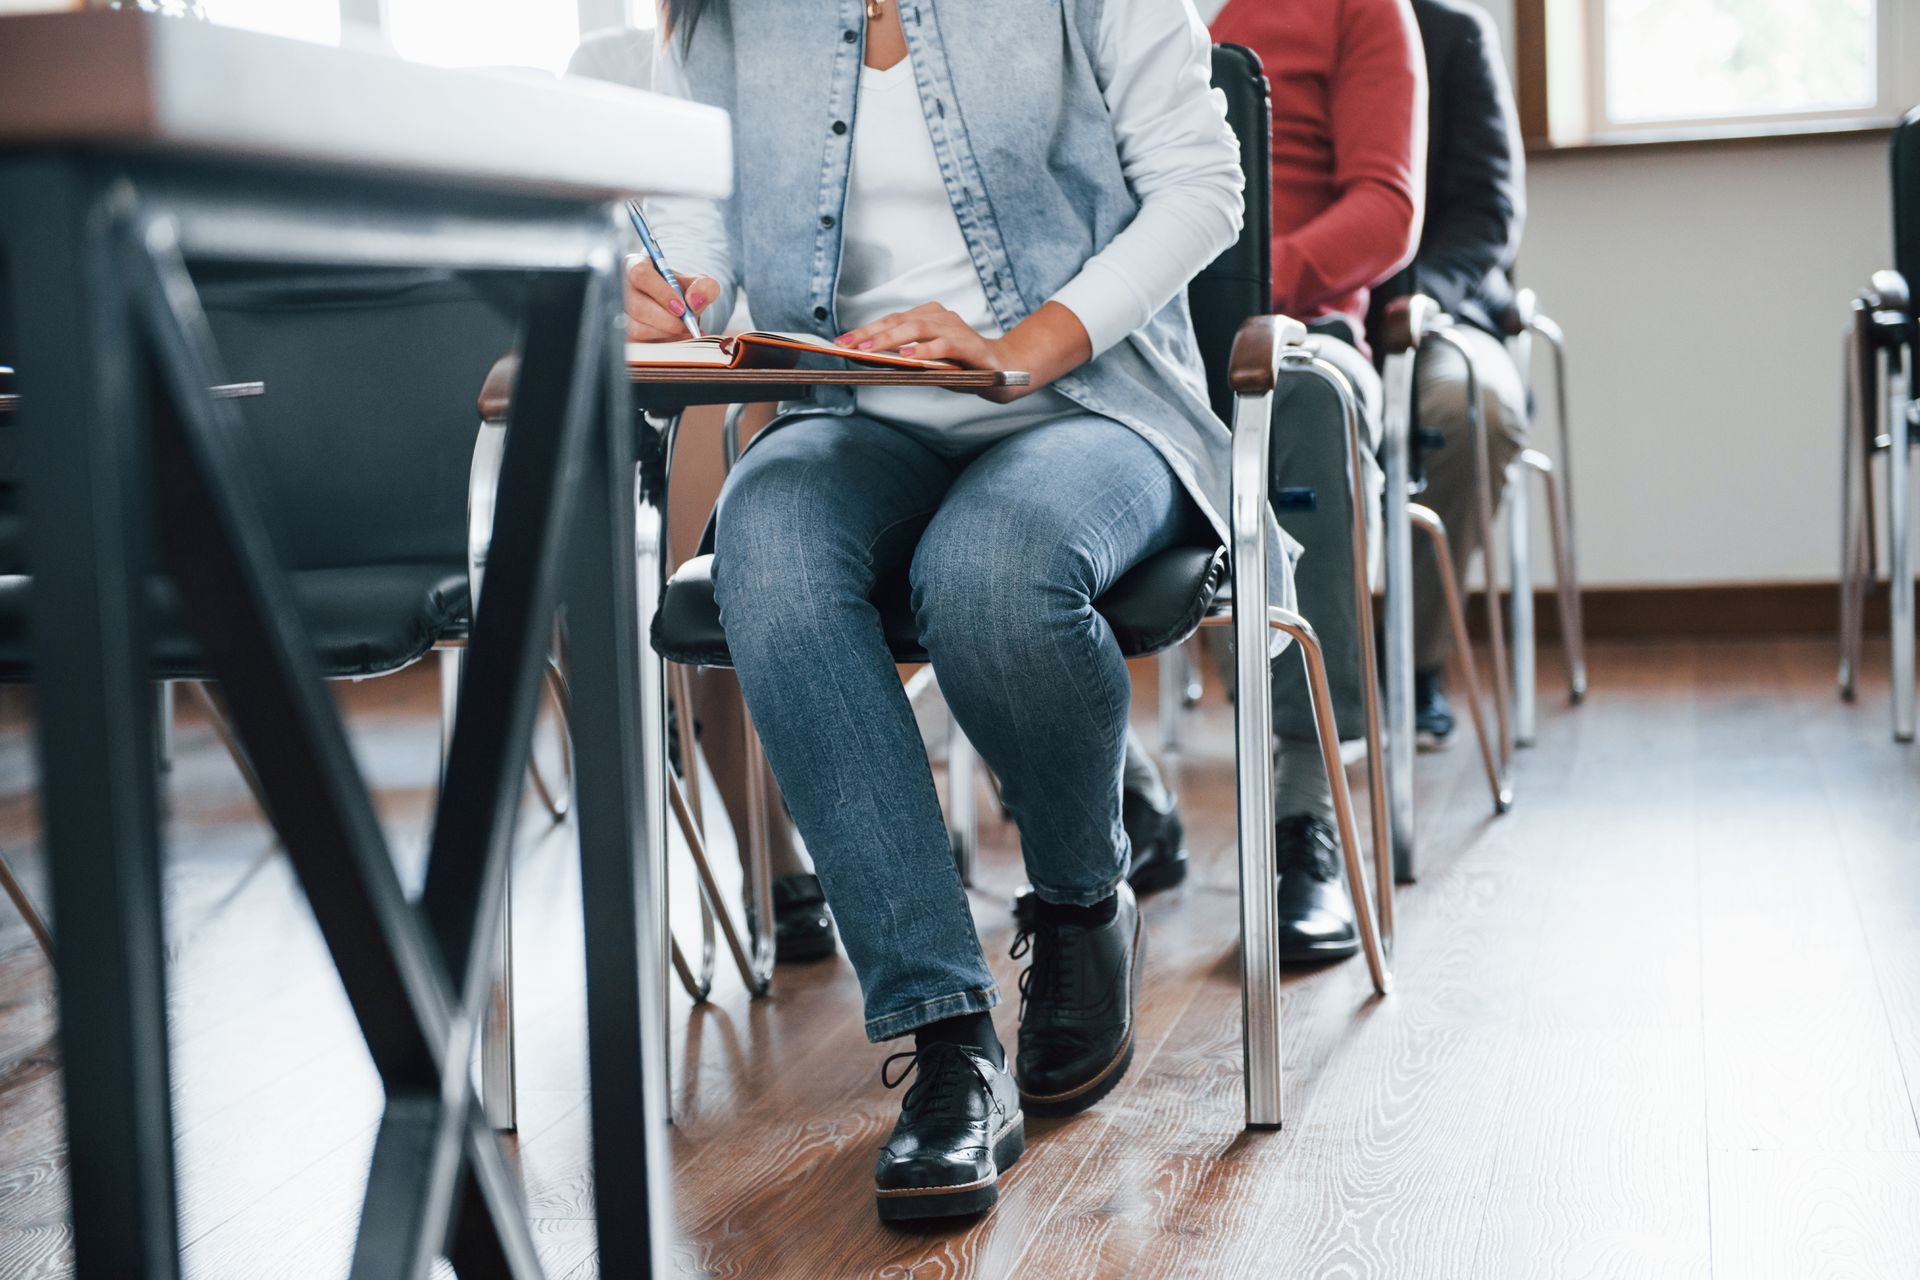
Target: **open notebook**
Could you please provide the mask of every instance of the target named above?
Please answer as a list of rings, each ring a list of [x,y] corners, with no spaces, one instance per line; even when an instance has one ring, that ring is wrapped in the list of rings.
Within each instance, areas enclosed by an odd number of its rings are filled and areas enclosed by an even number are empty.
[[[866,366],[897,369],[946,370],[956,367],[948,362],[907,357],[892,353],[851,350],[808,335],[765,331],[752,331],[724,337],[717,336],[658,343],[627,343],[626,358],[628,365],[746,369],[792,369],[807,355],[842,358]]]

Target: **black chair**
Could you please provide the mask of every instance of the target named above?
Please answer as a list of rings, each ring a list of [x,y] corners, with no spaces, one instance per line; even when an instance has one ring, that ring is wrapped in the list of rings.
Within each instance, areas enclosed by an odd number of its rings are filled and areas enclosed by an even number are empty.
[[[1148,656],[1180,643],[1201,626],[1234,626],[1240,694],[1236,701],[1239,841],[1248,1124],[1272,1127],[1280,1122],[1279,983],[1273,835],[1269,632],[1276,628],[1297,641],[1307,667],[1355,903],[1375,989],[1383,995],[1391,983],[1381,930],[1377,930],[1317,639],[1305,618],[1267,603],[1265,520],[1270,483],[1269,418],[1276,380],[1284,376],[1320,377],[1344,394],[1351,439],[1357,439],[1357,413],[1343,378],[1335,382],[1303,346],[1305,327],[1269,313],[1268,210],[1269,107],[1266,83],[1255,55],[1234,45],[1214,47],[1213,81],[1225,94],[1248,172],[1248,214],[1242,238],[1193,283],[1190,298],[1216,411],[1233,424],[1233,547],[1191,546],[1161,552],[1136,566],[1096,603],[1129,657]],[[710,556],[688,560],[665,585],[651,631],[660,658],[692,666],[728,666],[730,659],[713,597]],[[896,661],[926,662],[907,601],[906,582],[883,584],[876,600]],[[1391,876],[1377,875],[1380,920],[1391,920]],[[662,688],[665,678],[641,680],[642,690]]]
[[[1911,453],[1920,416],[1915,385],[1915,353],[1920,350],[1920,316],[1912,290],[1920,275],[1920,108],[1913,110],[1895,130],[1891,147],[1895,269],[1879,271],[1852,302],[1852,318],[1846,339],[1840,615],[1841,652],[1839,682],[1843,699],[1854,700],[1863,639],[1865,598],[1877,583],[1873,457],[1886,454],[1885,496],[1891,636],[1894,740],[1911,743],[1915,735],[1915,583],[1912,544],[1914,491]]]
[[[201,282],[208,320],[226,368],[252,380],[233,388],[281,553],[323,677],[355,680],[395,672],[438,650],[453,673],[442,694],[457,693],[457,663],[470,621],[468,475],[474,437],[466,408],[474,379],[514,336],[511,305],[496,304],[469,282],[443,273],[255,273],[205,276]],[[0,682],[30,682],[32,595],[10,447],[0,442]],[[158,577],[151,583],[154,680],[163,687],[182,681],[199,695],[251,786],[251,774],[218,706],[202,688],[207,672],[172,584]],[[489,1115],[511,1127],[511,1024],[490,1018],[483,1048]],[[18,408],[31,413],[29,388]]]

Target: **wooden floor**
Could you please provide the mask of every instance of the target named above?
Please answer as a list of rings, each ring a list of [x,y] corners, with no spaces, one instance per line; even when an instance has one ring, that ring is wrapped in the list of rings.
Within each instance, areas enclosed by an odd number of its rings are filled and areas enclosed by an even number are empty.
[[[1196,866],[1189,885],[1146,902],[1149,946],[1137,1058],[1126,1084],[1095,1111],[1068,1121],[1029,1121],[1029,1149],[986,1219],[928,1235],[879,1226],[867,1178],[898,1101],[876,1079],[881,1051],[862,1040],[855,982],[844,961],[780,972],[774,997],[750,1002],[730,974],[705,1009],[674,999],[677,1204],[688,1274],[749,1277],[1168,1276],[1915,1278],[1920,1269],[1920,751],[1890,743],[1881,648],[1858,707],[1836,701],[1831,643],[1756,641],[1597,647],[1588,705],[1569,711],[1553,692],[1548,653],[1539,745],[1521,756],[1516,810],[1494,821],[1468,748],[1421,759],[1421,882],[1402,891],[1394,994],[1374,1000],[1361,960],[1288,975],[1285,1012],[1287,1127],[1278,1133],[1242,1133],[1229,714],[1212,701],[1190,720],[1180,773]],[[249,1280],[343,1274],[378,1102],[377,1083],[288,870],[204,726],[186,724],[170,787],[176,840],[169,878],[179,1176],[188,1274]],[[517,1155],[550,1275],[594,1275],[587,1176],[576,880],[568,828],[531,832],[516,871],[523,1117]],[[50,981],[23,929],[0,924],[0,1278],[63,1276],[69,1267]],[[404,679],[354,690],[356,733],[413,876],[435,763],[431,679]],[[990,819],[975,912],[998,977],[1010,986],[1008,892],[1019,879],[1013,832]],[[0,740],[0,842],[36,887],[29,749],[17,719]]]

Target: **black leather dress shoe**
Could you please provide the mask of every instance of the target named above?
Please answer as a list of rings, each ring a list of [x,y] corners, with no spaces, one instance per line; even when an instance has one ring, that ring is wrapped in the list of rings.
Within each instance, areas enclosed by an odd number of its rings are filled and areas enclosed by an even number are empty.
[[[1108,924],[1092,927],[1054,923],[1040,914],[1017,935],[1011,954],[1017,958],[1031,953],[1032,961],[1020,980],[1022,1003],[1016,1066],[1023,1106],[1041,1115],[1070,1115],[1086,1109],[1111,1092],[1129,1068],[1134,1049],[1134,1013],[1143,949],[1138,910],[1131,888],[1124,883],[1118,888],[1115,916]]]
[[[836,947],[836,930],[817,876],[807,873],[774,878],[771,885],[774,920],[775,958],[778,963],[818,960],[834,955]],[[753,927],[754,910],[749,900],[747,911],[749,930]]]
[[[1157,809],[1143,793],[1128,789],[1122,795],[1122,818],[1132,849],[1128,880],[1136,894],[1143,895],[1173,887],[1184,881],[1188,871],[1188,855],[1183,824],[1177,809],[1177,797],[1164,788],[1165,806]]]
[[[937,1042],[889,1058],[882,1074],[890,1089],[917,1068],[917,1077],[903,1096],[901,1115],[877,1161],[874,1175],[878,1214],[882,1221],[940,1218],[981,1213],[998,1201],[997,1179],[1017,1162],[1024,1149],[1023,1117],[1018,1090],[1010,1073],[975,1050],[956,1044]],[[889,1080],[887,1069],[904,1059],[909,1065]]]
[[[1303,813],[1283,818],[1276,824],[1276,860],[1278,871],[1279,958],[1284,961],[1313,961],[1339,959],[1356,953],[1359,943],[1352,907],[1343,881],[1337,839],[1332,827],[1324,821]]]
[[[1440,751],[1450,745],[1456,722],[1445,688],[1442,672],[1438,670],[1415,672],[1413,696],[1417,749],[1423,751]]]

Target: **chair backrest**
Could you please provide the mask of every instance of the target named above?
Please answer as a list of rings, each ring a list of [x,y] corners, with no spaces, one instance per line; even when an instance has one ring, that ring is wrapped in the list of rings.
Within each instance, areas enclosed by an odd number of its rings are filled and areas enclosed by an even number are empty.
[[[1245,182],[1245,215],[1240,237],[1192,280],[1188,293],[1192,321],[1205,368],[1212,407],[1222,420],[1231,423],[1233,399],[1227,376],[1233,338],[1246,318],[1272,311],[1271,220],[1271,110],[1268,83],[1258,57],[1247,47],[1217,43],[1212,50],[1212,83],[1226,98],[1227,118],[1238,139]]]
[[[1915,107],[1895,129],[1891,147],[1891,154],[1895,266],[1906,279],[1910,298],[1920,289],[1920,107]]]
[[[281,550],[291,568],[312,568],[404,563],[465,564],[468,474],[477,428],[472,394],[499,353],[516,343],[516,326],[508,298],[493,299],[474,281],[439,272],[379,273],[281,272],[202,280],[202,292],[225,377],[265,383],[265,395],[233,401],[244,422]]]

